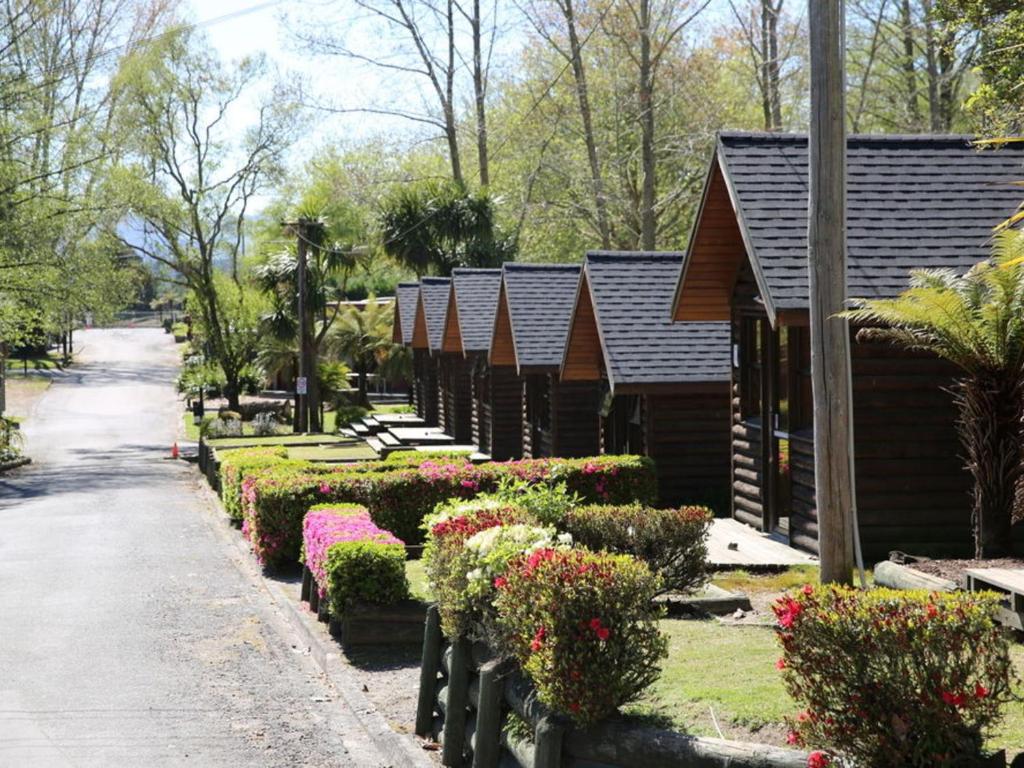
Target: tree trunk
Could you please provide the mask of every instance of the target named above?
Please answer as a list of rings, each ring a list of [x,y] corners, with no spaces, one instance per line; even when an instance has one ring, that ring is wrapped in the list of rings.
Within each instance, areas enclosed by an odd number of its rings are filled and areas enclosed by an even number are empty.
[[[772,121],[772,130],[778,131],[782,130],[780,70],[778,31],[778,24],[783,0],[774,5],[768,0],[767,5],[769,12],[768,37],[769,69],[769,81],[770,102]]]
[[[226,381],[223,392],[225,398],[228,404],[228,409],[237,412],[240,408],[240,386],[237,372],[229,373],[225,370],[225,377]]]
[[[368,396],[368,378],[366,366],[360,366],[358,370],[358,404],[366,408],[370,407],[370,402]]]
[[[607,249],[611,248],[611,238],[603,180],[592,122],[592,113],[590,105],[585,69],[582,58],[582,47],[578,37],[572,0],[565,0],[560,6],[566,22],[570,48],[571,65],[573,70],[590,171],[598,229],[603,248]]]
[[[913,30],[913,21],[910,0],[903,0],[901,7],[901,21],[903,41],[903,68],[906,93],[909,127],[916,130],[920,127],[921,117],[918,105],[917,88],[917,80],[915,66],[915,54]]]
[[[455,48],[454,9],[453,0],[447,0],[448,64],[446,72],[446,85],[444,105],[445,132],[449,148],[453,180],[459,187],[464,187],[464,181],[458,147],[457,124],[454,106]]]
[[[978,559],[1008,556],[1012,551],[1011,531],[1018,483],[1021,477],[1024,433],[1022,429],[1024,384],[1017,376],[992,375],[972,377],[960,382],[957,394],[959,413],[958,427],[966,456],[966,466],[974,480],[972,521],[975,539],[975,555]]]
[[[640,110],[642,181],[640,213],[641,235],[641,249],[654,251],[656,243],[657,216],[655,206],[656,183],[655,132],[655,122],[653,100],[653,65],[651,55],[651,31],[650,0],[640,0],[640,62],[638,92]]]
[[[486,120],[486,78],[483,70],[481,32],[480,0],[473,0],[473,6],[472,25],[473,29],[473,75],[477,130],[477,142],[480,184],[486,188],[489,184],[489,167],[488,142]]]

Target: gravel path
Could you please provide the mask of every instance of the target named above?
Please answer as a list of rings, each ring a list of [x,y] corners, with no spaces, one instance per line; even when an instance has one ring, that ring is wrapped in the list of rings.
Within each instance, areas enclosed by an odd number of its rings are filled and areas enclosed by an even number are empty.
[[[271,597],[223,536],[197,488],[198,475],[185,464],[167,459],[180,414],[171,385],[178,359],[170,337],[159,330],[91,330],[77,336],[83,346],[71,375],[55,383],[36,403],[25,430],[32,466],[0,477],[0,766],[233,766],[378,766],[384,763],[367,735],[298,643]]]

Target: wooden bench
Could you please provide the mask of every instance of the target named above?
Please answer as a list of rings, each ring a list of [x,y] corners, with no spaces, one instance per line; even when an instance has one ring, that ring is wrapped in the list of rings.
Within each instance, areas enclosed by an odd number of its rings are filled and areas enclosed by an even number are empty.
[[[1024,631],[1024,569],[986,568],[967,569],[965,573],[967,590],[972,592],[983,591],[995,592],[1003,596],[998,620],[1005,625]]]

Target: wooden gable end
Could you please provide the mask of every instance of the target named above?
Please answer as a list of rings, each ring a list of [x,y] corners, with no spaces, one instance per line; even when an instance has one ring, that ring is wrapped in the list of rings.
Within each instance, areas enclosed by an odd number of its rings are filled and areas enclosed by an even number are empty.
[[[731,298],[739,266],[747,256],[736,212],[733,206],[720,162],[716,161],[710,173],[680,283],[677,288],[673,318],[678,321],[729,321],[731,316]]]
[[[428,339],[424,305],[422,294],[418,295],[412,340],[412,348],[429,350],[429,343]]]
[[[593,381],[601,378],[603,357],[596,316],[585,270],[581,278],[570,326],[569,334],[561,371],[561,381]]]
[[[400,313],[397,306],[397,299],[396,301],[396,305],[393,317],[393,322],[392,343],[397,344],[402,344],[403,340],[400,317]]]
[[[492,366],[516,366],[517,362],[507,297],[504,283],[502,283],[499,293],[494,330],[490,352],[489,361]]]
[[[449,292],[448,303],[441,348],[443,352],[464,353],[458,316],[456,294],[453,282]]]

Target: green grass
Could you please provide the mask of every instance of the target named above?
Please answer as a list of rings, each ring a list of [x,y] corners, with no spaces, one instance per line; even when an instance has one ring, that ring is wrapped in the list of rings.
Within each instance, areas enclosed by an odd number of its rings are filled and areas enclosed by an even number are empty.
[[[433,596],[426,577],[423,560],[406,560],[406,575],[409,582],[412,597],[428,602],[433,602]]]
[[[16,357],[7,359],[7,371],[9,375],[13,376],[22,375],[26,368],[30,371],[62,369],[63,363],[61,355],[56,353],[51,352],[44,355],[31,357],[26,360]]]
[[[353,439],[331,434],[318,434],[314,435],[302,434],[288,434],[269,437],[260,437],[250,436],[212,439],[208,441],[213,448],[224,448],[281,445],[304,445],[351,444]]]
[[[712,579],[713,583],[726,590],[748,594],[760,592],[782,592],[798,588],[808,583],[819,583],[819,567],[815,565],[799,565],[778,572],[762,573],[752,573],[742,569],[717,572]]]
[[[406,404],[378,404],[373,408],[372,413],[414,413],[412,407]]]
[[[379,458],[371,448],[361,441],[354,441],[349,444],[343,444],[335,446],[299,446],[288,449],[289,458],[310,461],[331,462],[329,461],[344,462],[362,460],[371,460]]]

